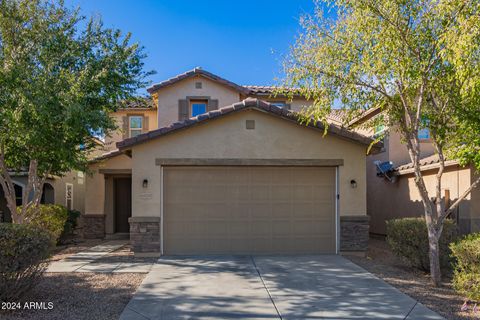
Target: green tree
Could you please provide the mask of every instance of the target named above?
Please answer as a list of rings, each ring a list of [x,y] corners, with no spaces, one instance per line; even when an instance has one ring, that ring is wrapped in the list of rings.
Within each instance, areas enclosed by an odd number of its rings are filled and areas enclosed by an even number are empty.
[[[334,103],[340,103],[348,115],[345,123],[370,108],[381,108],[382,115],[366,125],[373,126],[384,124],[391,130],[397,130],[408,150],[410,158],[414,165],[416,186],[421,196],[428,229],[430,268],[433,282],[438,286],[441,280],[438,242],[446,218],[480,182],[479,178],[454,202],[448,208],[441,197],[442,178],[446,157],[459,159],[462,164],[472,164],[478,171],[480,164],[480,2],[476,0],[382,0],[344,0],[328,1],[317,2],[315,15],[304,17],[301,21],[303,29],[285,62],[286,79],[284,84],[289,87],[299,87],[301,92],[314,100],[313,106],[304,110],[303,121],[319,120],[326,121],[326,116]],[[418,133],[421,128],[428,128],[440,163],[436,178],[435,194],[428,193],[420,167],[420,145]]]
[[[103,27],[100,19],[89,19],[80,15],[78,9],[72,10],[65,7],[63,1],[31,0],[0,0],[0,184],[3,189],[14,222],[19,223],[25,222],[25,212],[38,209],[45,180],[49,175],[62,175],[73,169],[81,170],[85,168],[89,152],[95,147],[94,134],[107,134],[116,126],[108,114],[116,108],[118,101],[133,97],[137,89],[146,85],[144,78],[150,74],[143,71],[143,50],[136,44],[130,44],[130,34],[122,35],[120,31]],[[28,171],[28,182],[23,192],[23,201],[21,209],[16,207],[14,187],[11,174]]]

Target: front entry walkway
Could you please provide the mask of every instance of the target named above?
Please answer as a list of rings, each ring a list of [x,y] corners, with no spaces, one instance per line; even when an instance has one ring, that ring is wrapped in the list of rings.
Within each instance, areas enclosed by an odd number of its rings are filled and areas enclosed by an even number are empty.
[[[110,253],[123,247],[128,244],[128,240],[116,240],[106,242],[91,248],[88,250],[74,254],[62,260],[51,263],[46,271],[47,272],[57,273],[62,272],[87,272],[110,273],[148,273],[150,270],[153,264],[152,262],[139,261],[130,261],[126,262],[113,259],[106,259],[105,257]]]
[[[121,315],[121,320],[170,319],[370,319],[384,319],[435,320],[443,318],[406,295],[341,256],[244,257],[205,257],[161,258],[147,276]]]

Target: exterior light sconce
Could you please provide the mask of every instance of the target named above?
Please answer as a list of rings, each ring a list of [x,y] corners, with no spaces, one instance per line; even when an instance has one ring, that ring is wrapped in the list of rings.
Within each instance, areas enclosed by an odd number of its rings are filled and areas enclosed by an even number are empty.
[[[144,179],[142,184],[143,188],[147,188],[148,186],[148,180],[146,179]]]
[[[356,180],[352,179],[350,182],[351,186],[351,188],[357,188],[357,184]]]

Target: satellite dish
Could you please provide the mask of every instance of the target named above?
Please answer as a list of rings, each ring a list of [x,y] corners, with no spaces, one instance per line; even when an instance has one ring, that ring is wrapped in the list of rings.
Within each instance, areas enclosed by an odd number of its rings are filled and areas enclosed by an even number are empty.
[[[378,177],[382,177],[386,179],[392,183],[396,183],[397,177],[395,174],[395,169],[394,165],[392,161],[382,162],[378,160],[377,159],[374,163],[376,167],[377,171],[377,175]]]

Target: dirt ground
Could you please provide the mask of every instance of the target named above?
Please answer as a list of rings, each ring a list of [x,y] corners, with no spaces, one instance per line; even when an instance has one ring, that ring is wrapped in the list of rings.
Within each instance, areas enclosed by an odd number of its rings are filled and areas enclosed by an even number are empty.
[[[474,319],[480,319],[480,310],[477,315],[472,312],[472,305],[470,305],[468,311],[460,311],[461,307],[465,300],[455,293],[450,283],[451,279],[448,276],[444,277],[444,281],[441,287],[437,288],[432,285],[428,274],[412,268],[405,262],[393,255],[385,241],[381,239],[371,239],[366,257],[350,256],[346,256],[352,261],[418,301],[424,305],[440,314],[447,319],[461,320]]]
[[[28,295],[21,299],[20,303],[22,310],[7,311],[0,311],[0,320],[28,320],[32,319],[39,320],[63,320],[68,319],[77,320],[118,319],[124,308],[142,281],[146,274],[131,273],[119,274],[81,273],[46,273],[41,281]],[[44,303],[40,310],[25,309],[25,302],[37,302]],[[49,306],[54,307],[48,311]]]

